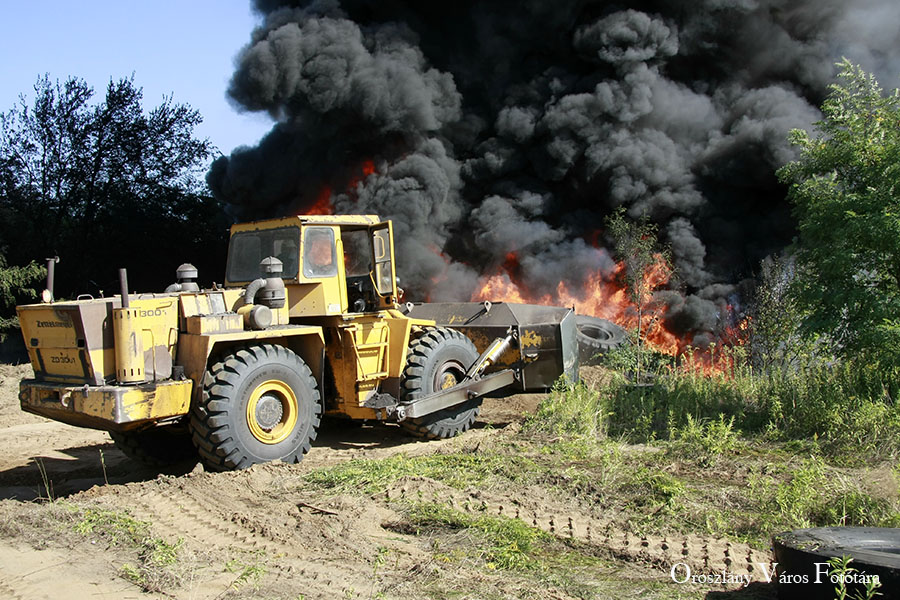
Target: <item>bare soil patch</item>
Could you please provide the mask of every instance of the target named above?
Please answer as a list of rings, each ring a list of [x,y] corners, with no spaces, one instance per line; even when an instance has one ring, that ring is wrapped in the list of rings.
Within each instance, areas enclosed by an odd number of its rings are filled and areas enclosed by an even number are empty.
[[[31,374],[28,366],[0,366],[0,596],[28,599],[78,597],[221,599],[226,598],[488,598],[711,597],[722,592],[735,597],[771,597],[771,589],[679,586],[669,581],[670,564],[681,561],[699,571],[753,572],[755,562],[769,561],[766,551],[711,536],[636,534],[615,515],[598,512],[589,501],[564,496],[545,486],[456,489],[426,477],[405,478],[376,493],[323,493],[302,482],[311,471],[357,459],[428,456],[445,453],[485,453],[514,440],[524,418],[535,410],[543,395],[528,394],[486,399],[478,426],[459,438],[434,442],[415,441],[395,425],[326,423],[308,456],[299,465],[269,464],[234,473],[209,473],[190,463],[164,474],[135,465],[117,450],[105,433],[71,427],[20,412],[17,397],[18,380]],[[560,557],[579,557],[562,569],[571,576],[564,581],[494,568],[468,551],[476,542],[466,530],[424,533],[409,524],[405,509],[412,503],[442,505],[463,514],[518,520],[549,535]],[[84,526],[97,516],[120,514],[149,525],[141,551],[110,535],[108,528]],[[147,570],[149,548],[164,548],[178,547],[178,564]],[[570,573],[583,573],[581,582]]]

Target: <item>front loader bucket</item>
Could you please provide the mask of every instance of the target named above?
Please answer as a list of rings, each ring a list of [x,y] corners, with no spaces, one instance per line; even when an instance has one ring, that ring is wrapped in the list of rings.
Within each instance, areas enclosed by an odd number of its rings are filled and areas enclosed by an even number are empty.
[[[563,374],[571,381],[578,381],[579,355],[574,311],[567,308],[499,302],[495,303],[462,302],[457,303],[421,303],[408,305],[408,315],[414,318],[434,320],[438,325],[458,330],[471,339],[479,352],[483,352],[494,339],[505,337],[512,326],[517,334],[518,346],[505,353],[491,370],[512,368],[520,374],[518,384],[525,391],[547,390]]]

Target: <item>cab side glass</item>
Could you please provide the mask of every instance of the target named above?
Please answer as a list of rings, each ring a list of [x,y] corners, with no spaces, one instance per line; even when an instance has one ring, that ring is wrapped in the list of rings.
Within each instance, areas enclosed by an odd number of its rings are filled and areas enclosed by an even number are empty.
[[[326,227],[306,227],[303,232],[304,243],[303,273],[306,278],[324,278],[336,276],[338,272],[335,249],[335,239],[333,230]]]
[[[376,267],[376,286],[380,294],[385,295],[393,293],[393,285],[391,260],[390,251],[390,242],[389,229],[377,229],[373,233],[373,238],[374,252]]]

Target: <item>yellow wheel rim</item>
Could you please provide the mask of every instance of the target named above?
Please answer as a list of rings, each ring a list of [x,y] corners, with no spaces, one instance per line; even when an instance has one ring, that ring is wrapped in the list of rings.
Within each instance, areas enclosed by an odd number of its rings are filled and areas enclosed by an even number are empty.
[[[464,378],[467,369],[458,361],[454,360],[450,360],[439,367],[434,377],[433,389],[436,391],[445,390],[458,384]]]
[[[247,405],[246,418],[250,431],[255,438],[264,444],[277,444],[288,438],[293,431],[298,421],[298,403],[296,395],[288,385],[279,380],[269,380],[254,388]]]
[[[440,380],[440,389],[444,390],[454,386],[458,383],[456,376],[453,374],[448,372],[441,375]]]

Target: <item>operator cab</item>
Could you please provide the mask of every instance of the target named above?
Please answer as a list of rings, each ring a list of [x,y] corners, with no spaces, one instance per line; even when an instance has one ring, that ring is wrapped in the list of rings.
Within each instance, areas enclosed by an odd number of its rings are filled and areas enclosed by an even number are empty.
[[[398,300],[393,258],[392,230],[390,222],[382,222],[375,216],[342,215],[293,217],[233,225],[231,232],[226,270],[226,286],[245,286],[262,275],[259,262],[271,255],[281,260],[291,316],[326,316],[353,313],[375,312],[393,307]]]

